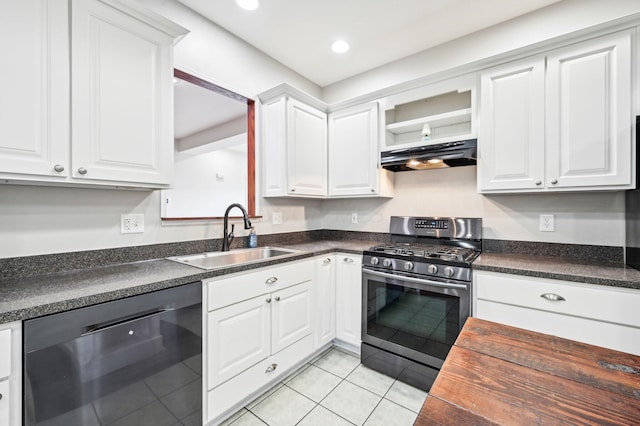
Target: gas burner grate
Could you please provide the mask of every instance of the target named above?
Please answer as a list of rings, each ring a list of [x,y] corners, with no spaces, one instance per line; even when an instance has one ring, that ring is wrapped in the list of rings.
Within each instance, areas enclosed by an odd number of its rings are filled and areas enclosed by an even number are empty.
[[[382,253],[389,255],[404,256],[410,256],[428,259],[438,259],[459,262],[465,262],[476,254],[473,250],[468,248],[437,245],[418,245],[406,243],[398,243],[394,244],[385,244],[372,247],[371,251]]]

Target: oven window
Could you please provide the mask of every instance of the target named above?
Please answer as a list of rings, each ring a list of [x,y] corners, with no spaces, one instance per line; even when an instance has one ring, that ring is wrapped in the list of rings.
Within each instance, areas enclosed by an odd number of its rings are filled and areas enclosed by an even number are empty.
[[[453,296],[386,283],[369,278],[367,293],[367,313],[366,334],[373,337],[441,359],[445,358],[458,335],[460,328],[460,297]]]

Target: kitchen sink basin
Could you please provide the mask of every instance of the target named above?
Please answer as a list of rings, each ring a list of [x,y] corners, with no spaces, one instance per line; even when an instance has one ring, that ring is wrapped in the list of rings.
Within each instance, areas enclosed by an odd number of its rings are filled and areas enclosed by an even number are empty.
[[[209,252],[183,256],[168,257],[167,259],[177,262],[207,270],[250,263],[270,259],[294,255],[300,252],[295,250],[273,247],[261,247],[259,248],[240,249],[223,252]]]

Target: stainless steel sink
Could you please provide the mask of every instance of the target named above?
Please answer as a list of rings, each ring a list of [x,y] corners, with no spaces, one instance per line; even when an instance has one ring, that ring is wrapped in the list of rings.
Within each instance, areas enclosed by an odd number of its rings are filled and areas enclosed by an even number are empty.
[[[207,270],[250,263],[268,259],[290,256],[300,252],[295,250],[273,247],[260,247],[258,248],[240,249],[223,252],[209,252],[183,256],[169,257],[166,259]]]

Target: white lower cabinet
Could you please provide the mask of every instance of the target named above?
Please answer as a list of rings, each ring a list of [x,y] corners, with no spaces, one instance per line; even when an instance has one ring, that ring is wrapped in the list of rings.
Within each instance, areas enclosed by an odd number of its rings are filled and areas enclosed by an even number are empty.
[[[359,352],[361,343],[362,281],[362,256],[342,253],[336,253],[336,339],[341,343],[345,343],[351,349]]]
[[[479,318],[612,349],[640,355],[640,317],[637,313],[637,308],[640,304],[640,291],[629,289],[491,272],[487,271],[474,271],[474,316]]]
[[[22,327],[21,322],[14,322],[0,325],[0,425],[5,426],[18,426],[22,424],[21,396],[22,384],[21,363]]]
[[[314,285],[315,289],[315,328],[314,335],[315,349],[319,349],[333,341],[336,335],[336,289],[335,285],[336,281],[336,256],[332,254],[314,259],[315,263],[315,281]]]
[[[205,423],[216,423],[237,408],[239,404],[263,390],[265,386],[273,383],[314,352],[313,259],[263,269],[211,279],[204,282],[204,296],[206,317],[203,347],[205,360],[206,394],[203,406]]]

